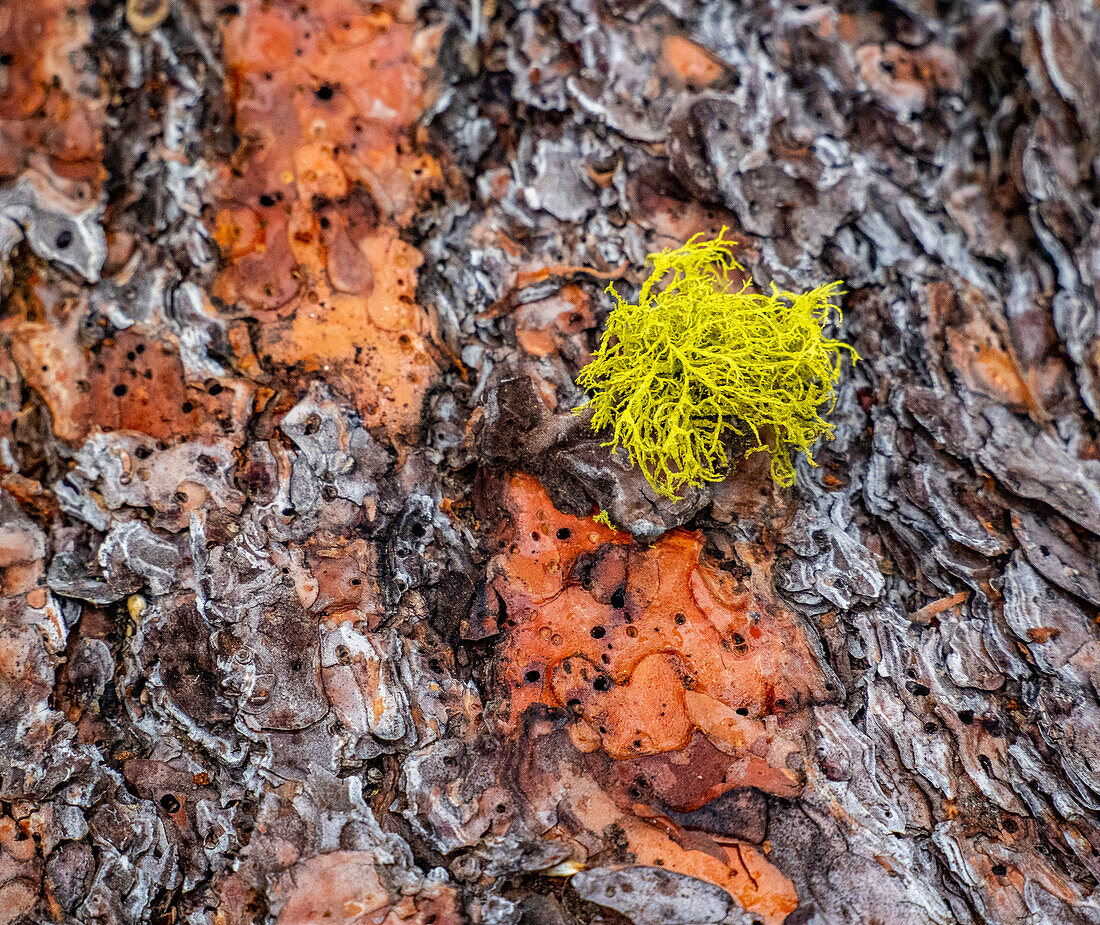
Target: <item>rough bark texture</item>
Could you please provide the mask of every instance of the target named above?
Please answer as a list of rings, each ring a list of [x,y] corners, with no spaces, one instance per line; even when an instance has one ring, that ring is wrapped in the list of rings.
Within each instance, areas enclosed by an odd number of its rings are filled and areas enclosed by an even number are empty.
[[[0,923],[583,925],[1100,923],[1100,214],[1100,12],[1088,0],[846,3],[462,0],[0,0]],[[835,435],[789,491],[774,488],[761,454],[670,506],[568,412],[583,399],[574,382],[609,310],[604,281],[636,287],[648,252],[725,226],[759,285],[846,281],[842,335],[865,359],[844,374]],[[604,508],[619,530],[592,523]]]

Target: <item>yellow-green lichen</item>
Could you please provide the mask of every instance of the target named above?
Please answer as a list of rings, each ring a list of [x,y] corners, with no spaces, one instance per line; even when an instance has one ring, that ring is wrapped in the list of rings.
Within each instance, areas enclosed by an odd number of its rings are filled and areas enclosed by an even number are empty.
[[[833,426],[821,416],[821,409],[834,407],[843,351],[859,359],[847,344],[823,337],[823,328],[841,312],[833,302],[841,293],[838,281],[802,294],[773,287],[768,295],[751,291],[751,280],[736,288],[728,274],[739,269],[723,231],[712,241],[697,235],[678,249],[648,255],[653,271],[640,290],[637,305],[624,301],[611,283],[606,290],[617,300],[597,351],[577,380],[591,395],[578,411],[590,410],[593,431],[611,430],[604,446],[623,447],[659,495],[675,501],[680,488],[722,479],[729,465],[725,441],[733,434],[751,442],[747,453],[765,449],[772,451],[771,474],[784,487],[795,481],[790,451],[802,450],[813,464],[811,445],[822,436],[831,438]]]
[[[618,532],[616,528],[611,521],[608,512],[604,510],[600,510],[597,514],[592,516],[593,522],[603,525],[609,528],[614,532]]]

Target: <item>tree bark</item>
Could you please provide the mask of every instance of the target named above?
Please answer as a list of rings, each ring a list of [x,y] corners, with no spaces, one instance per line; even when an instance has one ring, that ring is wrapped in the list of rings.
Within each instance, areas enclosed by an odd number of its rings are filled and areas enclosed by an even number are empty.
[[[490,923],[494,925],[1100,923],[1100,312],[1100,12],[1069,0],[853,3],[365,0],[0,0],[0,923]],[[726,227],[756,285],[801,289],[842,278],[844,318],[835,332],[861,356],[843,369],[832,438],[799,462],[793,489],[771,483],[766,452],[738,458],[726,479],[667,503],[573,411],[585,398],[575,383],[611,310],[607,281],[632,294],[646,277],[646,254]]]

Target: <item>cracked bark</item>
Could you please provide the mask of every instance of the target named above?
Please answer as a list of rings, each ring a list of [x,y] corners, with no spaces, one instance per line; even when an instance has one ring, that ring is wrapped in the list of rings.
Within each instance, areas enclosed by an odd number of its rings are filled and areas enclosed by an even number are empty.
[[[0,0],[0,923],[490,923],[496,925],[1098,922],[1100,862],[1100,440],[1100,280],[1100,16],[1074,2],[706,3],[555,0],[504,3],[216,0]],[[842,335],[865,359],[844,375],[834,437],[788,491],[772,486],[763,453],[744,459],[724,481],[665,504],[570,413],[582,398],[574,383],[610,309],[603,286],[637,287],[647,252],[727,226],[758,285],[846,281]],[[589,519],[606,509],[616,531]]]

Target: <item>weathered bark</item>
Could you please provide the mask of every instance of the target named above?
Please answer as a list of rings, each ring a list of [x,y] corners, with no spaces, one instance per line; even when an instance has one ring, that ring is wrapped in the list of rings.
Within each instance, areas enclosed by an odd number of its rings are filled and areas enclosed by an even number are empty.
[[[1100,12],[1072,0],[877,4],[527,2],[366,4],[365,0],[0,0],[0,899],[0,922],[590,924],[1100,922],[1100,313]],[[759,285],[846,281],[842,336],[863,358],[843,376],[834,435],[788,491],[772,485],[763,453],[741,460],[726,480],[666,504],[570,412],[583,398],[574,381],[607,318],[606,279],[628,292],[644,277],[646,253],[727,226]],[[592,523],[606,509],[618,530]]]

